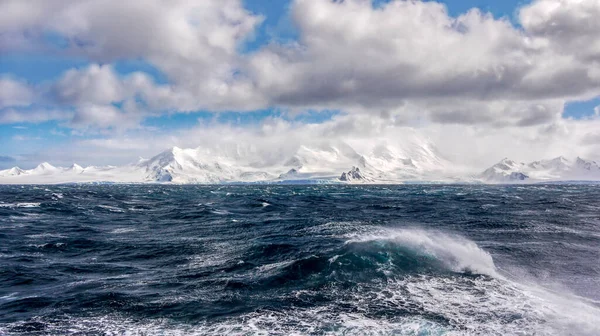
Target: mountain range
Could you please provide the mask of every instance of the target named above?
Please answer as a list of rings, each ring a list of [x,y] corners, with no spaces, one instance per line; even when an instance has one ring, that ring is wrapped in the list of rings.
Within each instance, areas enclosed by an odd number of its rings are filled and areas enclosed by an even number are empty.
[[[210,148],[185,149],[174,147],[148,159],[141,159],[137,162],[123,166],[95,166],[83,167],[76,164],[66,168],[53,166],[46,162],[26,171],[17,167],[0,171],[0,184],[109,183],[164,183],[187,184],[256,183],[344,183],[359,184],[372,183],[389,184],[409,182],[420,183],[529,183],[548,181],[600,181],[600,167],[596,162],[577,158],[573,162],[563,157],[527,163],[521,163],[508,159],[504,159],[481,173],[460,169],[442,155],[430,141],[421,137],[395,144],[381,142],[368,145],[358,143],[353,145],[344,142],[330,143],[319,143],[297,146],[289,154],[284,152],[264,152],[251,145],[233,145]]]
[[[544,160],[527,163],[517,162],[506,158],[483,172],[481,175],[483,181],[495,183],[508,183],[522,181],[600,181],[600,166],[594,161],[585,160],[578,157],[573,162],[561,156],[550,160]]]

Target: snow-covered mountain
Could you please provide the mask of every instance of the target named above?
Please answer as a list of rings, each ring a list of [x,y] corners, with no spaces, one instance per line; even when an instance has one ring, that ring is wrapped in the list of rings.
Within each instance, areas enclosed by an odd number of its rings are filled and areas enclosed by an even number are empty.
[[[100,182],[141,182],[137,177],[137,172],[131,166],[117,167],[113,166],[101,167],[92,166],[84,168],[79,165],[75,164],[69,167],[55,167],[45,162],[32,169],[28,170],[24,170],[18,167],[14,167],[9,169],[0,171],[0,184],[49,184],[79,182],[77,183]]]
[[[136,163],[119,167],[84,167],[74,164],[68,168],[54,167],[46,162],[31,170],[23,170],[17,167],[0,171],[0,183],[18,184],[26,183],[113,182],[149,183],[192,183],[207,184],[241,182],[308,182],[315,181],[335,183],[396,183],[404,181],[419,181],[444,180],[451,177],[448,171],[453,165],[441,156],[432,143],[423,138],[410,138],[410,141],[392,144],[385,142],[364,143],[358,140],[343,142],[338,141],[329,143],[321,142],[295,146],[290,151],[262,151],[252,145],[235,144],[206,148],[185,149],[174,147],[149,159],[142,159]]]
[[[478,175],[459,170],[455,164],[445,159],[431,142],[424,138],[410,135],[403,141],[396,143],[384,141],[366,143],[356,139],[343,142],[317,142],[303,145],[289,146],[271,150],[265,150],[251,144],[229,144],[206,148],[185,149],[174,147],[148,159],[141,159],[135,163],[123,166],[85,167],[75,164],[67,168],[55,167],[48,163],[43,163],[30,170],[24,170],[17,167],[0,171],[0,184],[39,184],[103,182],[132,183],[216,184],[223,183],[363,183],[444,182],[466,182],[501,183],[567,180],[600,180],[600,168],[596,162],[579,159],[570,161],[562,157],[551,160],[536,161],[527,164],[505,159]]]
[[[248,165],[244,161],[238,153],[233,156],[208,150],[202,148],[192,149],[183,149],[175,147],[148,160],[141,161],[136,167],[141,172],[143,181],[148,182],[198,183],[209,184],[228,182],[249,182],[273,180],[277,175],[264,171],[258,170]]]
[[[354,167],[348,172],[343,172],[340,178],[340,181],[347,182],[357,182],[361,183],[369,180],[368,179],[368,178],[362,175],[359,168],[358,167]]]
[[[522,163],[513,161],[506,158],[483,172],[480,177],[485,181],[492,183],[507,183],[523,181],[529,182],[542,181],[600,181],[600,166],[594,161],[585,160],[579,157],[575,160],[571,161],[561,156],[550,160],[535,161],[530,163]]]

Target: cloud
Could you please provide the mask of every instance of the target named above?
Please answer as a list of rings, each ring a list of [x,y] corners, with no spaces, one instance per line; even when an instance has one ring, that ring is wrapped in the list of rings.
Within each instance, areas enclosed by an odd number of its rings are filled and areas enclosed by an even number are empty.
[[[44,37],[48,32],[60,36],[67,47],[56,52],[86,58],[93,63],[87,68],[68,70],[57,82],[35,92],[53,101],[53,109],[71,110],[67,125],[76,128],[132,128],[147,117],[170,113],[185,113],[197,111],[248,111],[270,108],[289,110],[338,110],[348,114],[367,115],[405,125],[450,125],[483,126],[491,128],[534,127],[559,123],[565,103],[574,100],[588,100],[600,95],[600,23],[595,19],[600,13],[600,0],[536,0],[518,11],[519,26],[474,9],[456,17],[450,16],[445,5],[431,1],[394,1],[376,6],[370,0],[292,0],[290,11],[299,35],[297,42],[279,43],[275,39],[257,51],[247,54],[239,53],[240,45],[253,34],[263,18],[245,10],[241,0],[169,1],[82,1],[4,0],[0,5],[0,49],[31,48],[45,50],[54,48]],[[124,76],[117,74],[111,63],[124,59],[143,59],[164,75],[169,83],[159,85],[146,73],[138,72]],[[33,99],[30,94],[11,102],[15,106]],[[15,107],[12,119],[24,120],[14,115],[22,113]],[[19,91],[28,91],[14,82]]]
[[[521,23],[527,32],[536,37],[541,39],[551,47],[555,52],[575,57],[584,61],[600,61],[600,42],[597,37],[600,30],[600,22],[598,18],[600,14],[600,0],[538,0],[520,10],[519,16]]]
[[[149,158],[173,146],[188,148],[200,147],[216,156],[222,155],[226,160],[233,157],[247,165],[274,164],[285,162],[305,146],[312,148],[326,148],[332,145],[342,149],[346,143],[361,153],[369,153],[378,145],[386,144],[395,145],[413,142],[422,143],[430,141],[438,147],[439,151],[456,165],[476,174],[505,157],[520,161],[528,161],[552,158],[563,155],[573,158],[577,156],[596,160],[600,159],[600,143],[583,144],[588,133],[595,134],[600,127],[600,119],[580,120],[558,120],[550,124],[524,127],[516,125],[499,128],[493,128],[483,125],[435,124],[425,127],[398,125],[392,121],[363,114],[336,115],[331,120],[317,124],[308,124],[274,118],[251,126],[242,126],[223,123],[203,123],[177,132],[137,129],[127,133],[96,135],[92,138],[74,138],[67,152],[61,146],[51,146],[30,157],[31,162],[49,161],[54,164],[67,166],[75,162],[84,165],[117,165],[135,163],[140,156]]]
[[[39,123],[54,120],[67,120],[72,118],[73,114],[72,112],[67,110],[45,109],[38,109],[24,110],[10,108],[6,109],[0,110],[0,124],[27,123]]]
[[[217,109],[253,105],[259,96],[251,93],[252,81],[240,75],[238,48],[242,42],[251,36],[262,17],[250,13],[244,9],[241,0],[205,0],[201,1],[173,0],[130,1],[110,0],[100,2],[89,0],[77,1],[7,0],[0,3],[0,49],[21,48],[46,50],[54,47],[44,39],[45,34],[52,33],[62,37],[67,47],[63,50],[55,51],[86,58],[95,63],[105,64],[124,59],[142,59],[153,65],[169,79],[169,86],[153,89],[159,97],[156,108],[176,107],[180,110]],[[58,98],[63,102],[86,103],[96,104],[120,98],[122,84],[115,76],[110,66],[93,66],[83,71],[69,71],[54,88]],[[15,42],[19,38],[23,41]]]
[[[574,58],[577,52],[563,48],[559,51],[547,46],[551,43],[559,43],[554,36],[538,36],[539,30],[545,25],[552,26],[553,22],[541,21],[532,32],[528,31],[531,25],[525,25],[525,30],[519,30],[506,20],[500,20],[474,9],[456,18],[449,16],[444,5],[434,2],[408,1],[394,1],[380,7],[374,7],[370,1],[352,0],[335,2],[328,0],[295,0],[291,9],[301,37],[298,45],[273,45],[258,52],[249,63],[253,76],[263,92],[268,92],[272,100],[281,105],[380,108],[390,108],[409,100],[417,103],[443,99],[463,99],[469,103],[503,101],[538,101],[592,96],[600,94],[600,78],[597,64]],[[488,118],[472,115],[463,119],[468,123]],[[522,17],[529,22],[534,15],[525,7]],[[572,4],[563,1],[565,12]],[[450,108],[446,114],[456,114],[455,109]],[[502,119],[502,112],[494,118]],[[600,29],[591,29],[596,33],[600,33]]]
[[[85,104],[109,104],[113,102],[118,102],[124,100],[124,88],[121,81],[115,73],[110,65],[101,66],[96,64],[93,64],[82,70],[76,69],[72,69],[66,72],[54,85],[51,90],[57,100],[62,103],[74,105]]]
[[[600,145],[600,132],[596,131],[588,133],[586,133],[581,142],[584,145]]]
[[[141,116],[131,111],[126,107],[122,110],[110,105],[90,105],[84,105],[77,109],[73,117],[69,122],[70,127],[81,128],[94,127],[99,129],[116,128],[128,128],[135,127],[141,119]]]
[[[33,99],[34,95],[30,87],[26,84],[22,82],[9,78],[4,77],[0,77],[0,109],[8,107],[27,106],[31,104]]]

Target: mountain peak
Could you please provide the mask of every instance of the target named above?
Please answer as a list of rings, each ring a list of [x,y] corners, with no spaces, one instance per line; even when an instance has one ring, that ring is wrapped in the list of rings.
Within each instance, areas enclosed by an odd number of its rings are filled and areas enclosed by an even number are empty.
[[[72,171],[76,172],[80,172],[79,173],[84,171],[84,168],[81,166],[75,163],[69,168]]]
[[[590,172],[600,172],[600,166],[594,161],[590,161],[577,157],[575,164],[575,167],[579,169],[580,171],[582,170]]]
[[[492,167],[492,168],[496,168],[505,171],[518,169],[517,168],[524,164],[520,164],[515,161],[508,158],[504,158],[499,162]]]
[[[555,158],[549,161],[554,162],[558,162],[567,163],[570,161],[563,156],[560,156]]]
[[[361,181],[365,180],[365,178],[358,167],[353,167],[350,171],[342,173],[341,177],[339,179],[340,181],[349,182],[357,181]]]
[[[18,167],[12,167],[12,168],[2,171],[0,171],[0,176],[18,176],[26,173],[24,170]]]
[[[47,162],[44,162],[40,164],[34,169],[43,170],[52,170],[56,169],[56,168]]]
[[[555,181],[578,180],[600,180],[600,167],[596,162],[585,160],[579,157],[574,161],[570,161],[563,156],[560,156],[553,159],[547,160],[535,161],[528,164],[518,164],[513,161],[506,159],[483,172],[481,176],[484,180],[496,182],[506,182],[530,180],[544,181],[542,180]]]

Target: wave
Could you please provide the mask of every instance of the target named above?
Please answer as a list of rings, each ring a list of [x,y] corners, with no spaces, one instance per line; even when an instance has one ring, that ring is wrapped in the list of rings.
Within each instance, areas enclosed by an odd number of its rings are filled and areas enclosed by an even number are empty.
[[[316,307],[257,312],[246,315],[235,323],[229,320],[229,326],[218,324],[203,330],[208,334],[226,333],[230,334],[259,333],[305,334],[309,333],[357,335],[378,334],[435,335],[493,335],[516,334],[559,335],[573,333],[579,335],[597,335],[600,331],[597,323],[600,309],[582,300],[564,293],[555,293],[533,284],[525,285],[500,273],[495,266],[492,256],[472,241],[460,236],[418,229],[375,229],[375,233],[365,235],[363,229],[358,229],[345,240],[342,246],[321,255],[312,255],[304,258],[270,263],[257,267],[251,283],[244,283],[239,279],[228,284],[230,289],[236,288],[274,290],[280,286],[308,288],[296,291],[283,301],[298,302],[300,306],[316,302],[321,303]],[[276,248],[264,247],[263,249],[281,252],[281,246]],[[379,312],[376,317],[369,312]]]
[[[378,233],[356,236],[350,235],[347,244],[366,243],[389,244],[398,248],[403,248],[414,253],[417,256],[423,256],[433,258],[441,262],[444,266],[453,271],[498,276],[492,256],[487,252],[482,249],[474,242],[458,235],[452,235],[440,232],[415,229],[385,229],[381,228]]]
[[[299,290],[280,296],[281,301],[292,301],[298,304],[283,309],[261,308],[251,312],[210,322],[189,323],[172,319],[142,319],[113,315],[82,317],[49,318],[0,326],[0,333],[8,335],[25,331],[32,333],[58,335],[62,334],[203,335],[418,335],[574,335],[588,336],[598,335],[600,329],[597,323],[599,310],[579,302],[529,290],[516,284],[493,278],[462,279],[458,277],[442,278],[431,276],[414,276],[400,280],[380,283],[373,286],[359,286],[350,290],[334,287],[323,290]],[[301,304],[310,300],[320,304],[312,305]]]
[[[297,256],[298,250],[294,244],[262,244],[245,251],[248,262],[236,264],[236,269],[250,272],[249,284],[238,285],[230,278],[225,295],[253,290],[251,298],[259,302],[252,311],[244,311],[218,319],[193,323],[167,315],[158,319],[98,314],[87,317],[67,317],[61,320],[52,317],[0,326],[0,334],[31,332],[41,334],[69,334],[230,335],[310,334],[329,335],[512,335],[516,334],[557,335],[598,335],[600,331],[597,323],[600,310],[575,298],[565,297],[531,285],[523,285],[500,274],[491,256],[474,242],[460,236],[420,229],[387,229],[370,227],[371,233],[356,224],[352,234],[344,235],[331,224],[330,238],[337,242],[317,255]],[[175,292],[160,298],[159,305],[195,308],[182,314],[197,314],[198,302],[206,303],[206,291],[185,293]],[[238,259],[225,254],[222,260],[211,260],[198,256],[199,267],[226,267]],[[231,251],[229,244],[220,247],[218,251]],[[224,299],[217,295],[214,300]]]
[[[454,276],[475,277],[479,276],[500,277],[496,270],[492,257],[473,242],[462,237],[416,229],[389,230],[370,227],[372,233],[374,229],[376,234],[365,234],[358,226],[356,232],[349,237],[329,237],[338,242],[313,253],[304,252],[295,245],[279,243],[256,245],[244,253],[247,263],[232,266],[237,270],[246,270],[244,275],[239,275],[227,281],[226,288],[248,288],[268,290],[275,288],[286,288],[290,286],[321,287],[334,283],[338,284],[353,285],[401,279],[409,276],[432,275],[442,277]]]
[[[103,210],[107,210],[108,212],[119,213],[124,213],[125,211],[121,208],[115,206],[105,205],[99,205],[96,207],[103,209]]]

